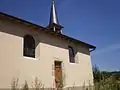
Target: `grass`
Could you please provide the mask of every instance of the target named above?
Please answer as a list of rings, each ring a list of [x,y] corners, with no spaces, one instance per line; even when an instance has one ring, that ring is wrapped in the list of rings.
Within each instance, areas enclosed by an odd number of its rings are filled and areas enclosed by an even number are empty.
[[[90,85],[90,84],[89,82],[89,86],[86,87],[84,83],[82,89],[83,90],[120,90],[120,82],[117,81],[112,78],[109,78],[102,80],[98,83],[97,81],[94,85],[95,86]],[[12,81],[11,86],[11,90],[44,90],[45,88],[44,89],[44,84],[42,84],[42,82],[36,77],[34,81],[32,82],[31,89],[29,86],[26,80],[22,87],[21,89],[18,85],[19,79],[18,78],[14,78]],[[66,90],[76,90],[75,87],[76,89],[75,85],[75,84],[70,88]],[[60,87],[58,88],[56,89],[58,90],[62,90],[63,87]],[[51,89],[49,90],[53,90],[55,89]],[[62,85],[63,86],[63,83],[61,83]]]

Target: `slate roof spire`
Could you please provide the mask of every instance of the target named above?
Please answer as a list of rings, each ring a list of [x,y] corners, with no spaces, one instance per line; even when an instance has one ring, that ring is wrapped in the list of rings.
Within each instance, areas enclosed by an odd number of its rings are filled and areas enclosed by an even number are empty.
[[[50,19],[48,27],[51,31],[52,30],[57,33],[61,33],[62,32],[61,29],[63,28],[59,23],[56,10],[55,4],[55,0],[52,0],[51,10],[50,15]]]

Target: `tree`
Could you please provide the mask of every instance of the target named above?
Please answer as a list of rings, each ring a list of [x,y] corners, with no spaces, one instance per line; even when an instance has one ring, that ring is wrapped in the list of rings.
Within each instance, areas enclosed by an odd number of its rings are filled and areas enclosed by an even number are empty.
[[[93,73],[94,79],[94,83],[100,82],[102,78],[101,72],[100,72],[99,68],[95,65],[94,67],[93,65]]]

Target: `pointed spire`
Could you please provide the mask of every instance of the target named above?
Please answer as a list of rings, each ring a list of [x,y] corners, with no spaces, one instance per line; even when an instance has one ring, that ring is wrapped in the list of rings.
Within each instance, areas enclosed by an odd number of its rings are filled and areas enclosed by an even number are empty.
[[[53,0],[52,0],[51,11],[50,16],[50,20],[49,25],[53,23],[58,24],[58,19],[56,9],[55,5],[55,1]]]
[[[55,0],[52,0],[51,11],[50,15],[50,19],[48,28],[58,33],[61,33],[61,29],[63,28],[59,23],[56,10],[55,4]]]

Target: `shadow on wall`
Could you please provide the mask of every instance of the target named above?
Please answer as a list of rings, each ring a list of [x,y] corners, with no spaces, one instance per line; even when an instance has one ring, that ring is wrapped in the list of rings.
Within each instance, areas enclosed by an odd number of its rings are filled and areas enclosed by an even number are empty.
[[[79,44],[70,40],[67,40],[63,38],[54,35],[54,36],[51,34],[47,33],[43,31],[43,28],[38,28],[32,27],[28,25],[26,25],[23,23],[12,20],[9,20],[3,17],[2,19],[0,16],[0,31],[3,32],[13,35],[20,37],[22,37],[22,38],[26,35],[28,34],[32,36],[33,36],[36,41],[36,48],[37,46],[40,42],[48,44],[53,46],[60,47],[66,49],[68,49],[68,45],[70,45],[74,47],[75,51],[75,53],[79,52],[87,55],[90,55],[89,49],[90,48],[81,44]],[[46,36],[47,34],[47,38]]]

